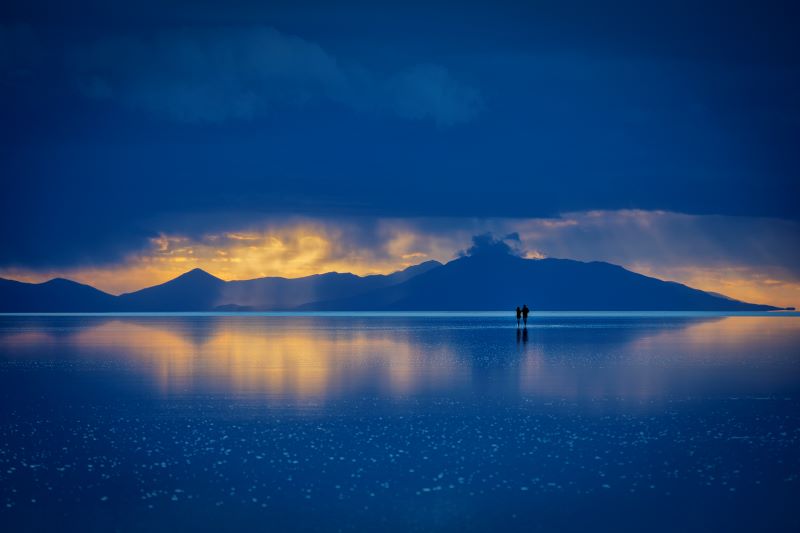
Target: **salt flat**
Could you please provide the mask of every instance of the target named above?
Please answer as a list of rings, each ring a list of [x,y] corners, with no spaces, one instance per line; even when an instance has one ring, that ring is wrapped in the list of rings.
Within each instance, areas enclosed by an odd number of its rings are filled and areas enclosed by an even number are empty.
[[[270,529],[275,530],[553,530],[793,530],[800,524],[794,505],[800,495],[800,322],[796,316],[691,314],[559,314],[534,316],[526,331],[501,314],[330,315],[0,316],[0,523],[4,530],[59,529],[66,523],[76,530]]]

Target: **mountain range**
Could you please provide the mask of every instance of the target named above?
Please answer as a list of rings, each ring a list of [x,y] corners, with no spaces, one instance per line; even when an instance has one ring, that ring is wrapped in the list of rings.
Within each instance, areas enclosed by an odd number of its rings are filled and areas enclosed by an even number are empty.
[[[224,281],[200,269],[194,269],[165,283],[133,292],[115,296],[86,285],[60,278],[37,284],[27,283],[0,278],[0,312],[171,312],[194,311],[352,311],[399,310],[509,310],[524,303],[534,310],[560,310],[613,311],[634,310],[671,311],[764,311],[780,309],[772,306],[748,303],[632,272],[620,266],[602,262],[585,262],[563,259],[527,259],[506,253],[483,253],[458,258],[445,264],[428,261],[388,275],[359,276],[334,272],[298,278],[269,277],[238,281]]]

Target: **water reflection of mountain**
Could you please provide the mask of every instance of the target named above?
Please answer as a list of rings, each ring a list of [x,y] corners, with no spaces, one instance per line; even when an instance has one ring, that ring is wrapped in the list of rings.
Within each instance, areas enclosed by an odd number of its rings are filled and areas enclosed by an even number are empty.
[[[721,392],[734,384],[742,392],[758,392],[766,383],[775,391],[798,369],[791,355],[800,338],[794,318],[717,317],[699,318],[538,318],[529,326],[527,342],[517,341],[515,328],[501,319],[483,318],[184,316],[180,317],[18,317],[0,322],[0,356],[5,359],[33,354],[91,362],[124,364],[127,370],[148,376],[163,394],[251,394],[269,401],[330,400],[366,395],[377,398],[436,397],[534,397],[586,401],[614,398],[648,400],[676,394],[692,395]],[[754,357],[769,353],[771,365],[753,365]]]

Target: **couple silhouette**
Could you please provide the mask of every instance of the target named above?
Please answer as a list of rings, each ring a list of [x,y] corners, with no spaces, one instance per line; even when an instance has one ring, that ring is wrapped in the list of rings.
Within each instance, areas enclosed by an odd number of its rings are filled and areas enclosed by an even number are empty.
[[[520,319],[522,319],[524,328],[527,328],[527,323],[528,315],[530,311],[525,303],[522,308],[518,307],[516,308],[516,312],[517,326],[519,329],[520,325]]]

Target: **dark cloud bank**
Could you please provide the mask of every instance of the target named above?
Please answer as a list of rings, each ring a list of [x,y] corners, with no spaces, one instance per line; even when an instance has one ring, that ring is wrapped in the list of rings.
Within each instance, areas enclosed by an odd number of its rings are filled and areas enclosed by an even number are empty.
[[[160,232],[200,235],[298,215],[334,222],[345,217],[430,218],[434,233],[452,226],[446,220],[554,218],[564,213],[627,209],[657,210],[719,217],[716,226],[753,228],[752,220],[797,220],[800,117],[800,64],[797,7],[783,3],[665,3],[646,6],[638,2],[496,3],[356,6],[321,3],[117,3],[5,2],[0,9],[0,160],[4,191],[0,200],[0,264],[37,267],[111,263],[146,247]],[[748,243],[741,255],[771,256],[797,244],[784,240],[760,251]],[[571,247],[552,241],[547,248],[568,252]],[[694,221],[685,229],[687,242],[693,242]],[[569,238],[591,245],[577,230]]]

